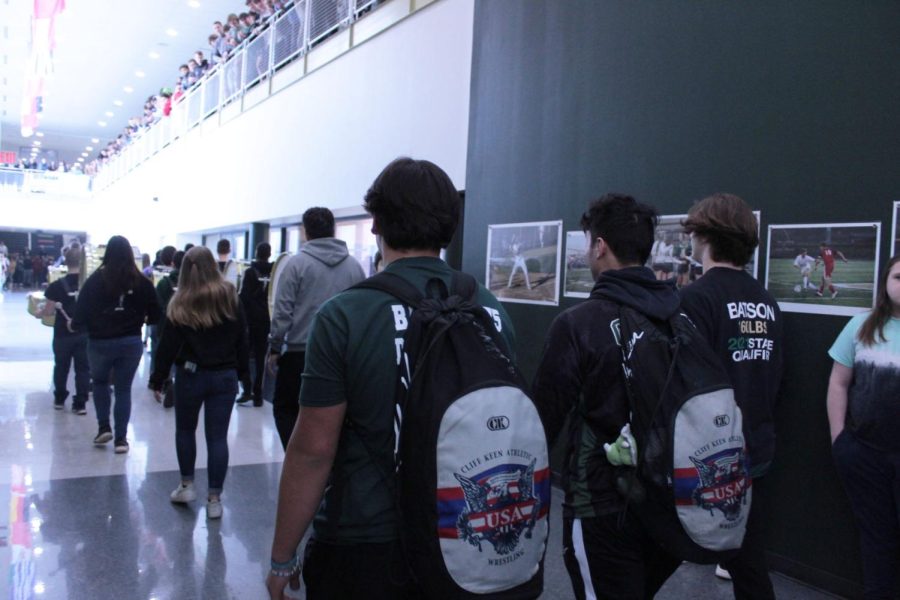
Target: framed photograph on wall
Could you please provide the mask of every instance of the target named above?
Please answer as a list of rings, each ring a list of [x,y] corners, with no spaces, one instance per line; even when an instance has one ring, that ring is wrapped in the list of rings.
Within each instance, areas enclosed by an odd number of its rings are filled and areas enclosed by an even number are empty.
[[[587,238],[584,231],[566,231],[565,270],[565,276],[564,297],[588,298],[594,285],[594,279],[587,261]]]
[[[561,253],[562,231],[562,221],[539,222],[489,225],[488,230],[486,275],[485,279],[488,289],[500,300],[506,302],[549,305],[559,305],[559,260]]]
[[[875,222],[841,223],[786,225],[770,225],[768,231],[768,256],[765,286],[778,302],[783,311],[793,312],[851,316],[872,308],[875,299],[879,255],[880,223]]]
[[[900,254],[900,229],[898,229],[898,221],[900,221],[900,201],[895,201],[893,204],[893,221],[891,243],[891,255],[892,257]]]
[[[675,278],[678,289],[684,287],[699,279],[702,274],[702,263],[693,257],[690,236],[681,225],[687,214],[679,215],[664,215],[660,216],[650,257],[646,265],[653,270],[658,280],[665,280]],[[759,247],[757,246],[753,256],[745,267],[746,271],[756,279],[758,275],[758,267]],[[753,211],[759,228],[761,219],[761,211]]]

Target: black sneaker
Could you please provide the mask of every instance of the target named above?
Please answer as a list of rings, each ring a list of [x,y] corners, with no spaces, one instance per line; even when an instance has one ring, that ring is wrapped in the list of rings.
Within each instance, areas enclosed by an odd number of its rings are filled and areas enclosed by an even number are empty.
[[[115,453],[119,454],[123,454],[129,452],[129,445],[126,439],[119,439],[115,441],[114,446]]]
[[[107,443],[113,439],[113,435],[110,426],[101,427],[98,432],[93,441],[94,445],[102,445]]]
[[[77,415],[86,415],[87,413],[86,406],[84,405],[73,405],[72,410],[73,413]]]
[[[237,404],[242,405],[246,405],[253,400],[252,395],[244,393],[236,401]]]
[[[54,409],[58,411],[63,410],[65,407],[65,401],[54,401]]]

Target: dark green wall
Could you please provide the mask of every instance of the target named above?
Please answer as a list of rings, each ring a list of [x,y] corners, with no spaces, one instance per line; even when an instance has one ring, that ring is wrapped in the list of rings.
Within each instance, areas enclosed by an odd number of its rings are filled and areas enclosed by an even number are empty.
[[[781,1],[517,1],[478,0],[476,4],[465,226],[464,268],[483,278],[488,224],[564,218],[564,230],[577,229],[577,220],[589,200],[607,191],[623,191],[656,205],[662,213],[684,213],[693,201],[717,190],[737,193],[762,212],[763,239],[768,223],[882,221],[882,257],[887,253],[892,201],[900,197],[900,3],[835,0]],[[770,507],[769,546],[778,568],[843,593],[853,592],[860,577],[854,525],[830,459],[824,400],[830,363],[825,353],[847,318],[789,314],[785,317],[787,372],[778,415],[779,448],[776,467],[767,482],[778,494]],[[534,371],[549,322],[573,301],[564,298],[559,308],[506,304],[517,326],[519,359],[529,377]],[[763,247],[759,277],[766,272]]]

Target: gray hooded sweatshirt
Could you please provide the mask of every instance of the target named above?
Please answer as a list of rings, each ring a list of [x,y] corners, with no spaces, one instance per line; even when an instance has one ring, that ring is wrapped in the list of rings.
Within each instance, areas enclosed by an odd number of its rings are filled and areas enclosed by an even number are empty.
[[[349,255],[346,242],[335,238],[317,238],[305,243],[298,254],[290,258],[278,277],[270,334],[270,346],[273,351],[280,352],[286,343],[288,352],[305,352],[308,334],[314,316],[320,306],[331,297],[364,279],[365,275],[360,263]]]

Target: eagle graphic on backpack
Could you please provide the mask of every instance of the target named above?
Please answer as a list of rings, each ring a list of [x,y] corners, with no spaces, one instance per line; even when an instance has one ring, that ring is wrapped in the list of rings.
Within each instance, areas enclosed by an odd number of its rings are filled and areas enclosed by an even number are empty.
[[[522,376],[511,360],[492,316],[476,302],[478,286],[473,277],[454,271],[449,291],[442,279],[430,279],[424,295],[402,277],[383,271],[353,287],[385,291],[413,310],[408,319],[396,403],[396,473],[387,475],[395,489],[401,524],[401,542],[410,574],[420,594],[427,598],[456,599],[480,598],[501,599],[537,598],[543,588],[543,560],[546,547],[551,484],[546,434]]]
[[[657,323],[630,307],[621,305],[619,318],[612,326],[622,351],[622,362],[631,409],[630,432],[637,447],[636,468],[622,468],[618,486],[629,501],[628,510],[633,509],[652,537],[676,557],[698,563],[723,562],[735,554],[743,542],[752,495],[741,413],[727,374],[715,354],[686,315],[678,313],[664,323]]]

